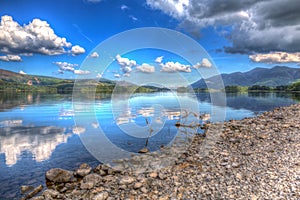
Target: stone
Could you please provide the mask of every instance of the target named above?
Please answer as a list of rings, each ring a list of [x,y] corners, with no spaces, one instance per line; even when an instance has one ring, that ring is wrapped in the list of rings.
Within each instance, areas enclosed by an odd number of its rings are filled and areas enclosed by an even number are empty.
[[[54,199],[60,194],[58,191],[52,189],[48,189],[43,192],[43,196],[47,199],[55,198]]]
[[[24,199],[29,199],[33,197],[37,194],[43,189],[43,185],[38,185],[40,186],[35,187],[31,192],[26,195]]]
[[[46,172],[46,179],[49,181],[56,183],[64,183],[76,181],[76,179],[73,175],[73,172],[71,171],[65,170],[58,168],[53,168]]]
[[[143,148],[137,152],[143,154],[144,153],[148,153],[149,151],[150,150],[146,147]]]
[[[29,200],[42,200],[46,199],[42,196],[36,196],[38,197],[34,197]]]
[[[84,163],[82,164],[81,164],[79,168],[76,170],[75,171],[76,175],[83,177],[87,175],[92,171],[92,166],[91,168],[88,164]]]
[[[81,182],[80,187],[82,189],[91,189],[99,183],[102,182],[103,177],[98,174],[94,173],[90,174],[87,174],[89,175],[85,176]]]
[[[134,189],[138,189],[142,187],[143,185],[144,184],[140,182],[136,182],[134,185]]]
[[[133,183],[135,180],[134,178],[129,176],[126,176],[122,178],[121,179],[119,182],[120,185],[125,185]]]
[[[157,178],[158,174],[157,172],[153,172],[149,174],[149,177],[153,178]]]
[[[95,196],[93,199],[94,200],[107,200],[107,199],[109,196],[108,192],[104,191],[96,195]]]
[[[23,185],[22,187],[21,185],[21,194],[23,194],[34,189],[34,187],[32,186]]]
[[[147,188],[143,187],[139,190],[141,190],[141,192],[146,193],[144,194],[148,193],[148,192]]]

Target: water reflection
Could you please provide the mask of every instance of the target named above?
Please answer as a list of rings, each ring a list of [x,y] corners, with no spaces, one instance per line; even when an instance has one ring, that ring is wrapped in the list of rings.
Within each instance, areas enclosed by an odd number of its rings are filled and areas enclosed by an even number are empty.
[[[6,165],[11,166],[17,163],[17,162],[20,157],[21,153],[26,151],[31,152],[35,160],[39,162],[49,159],[52,153],[58,145],[62,143],[66,143],[68,138],[73,134],[65,134],[65,128],[61,128],[53,126],[37,127],[26,126],[22,126],[22,120],[7,120],[1,122],[0,137],[0,153],[4,153],[5,157],[5,161]]]

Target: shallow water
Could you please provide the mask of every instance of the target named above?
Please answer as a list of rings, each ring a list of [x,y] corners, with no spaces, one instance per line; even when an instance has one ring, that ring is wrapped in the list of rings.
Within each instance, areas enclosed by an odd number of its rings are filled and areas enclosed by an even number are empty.
[[[136,152],[144,146],[152,128],[151,136],[148,141],[148,146],[151,151],[157,151],[161,145],[169,145],[177,134],[177,130],[174,125],[182,116],[182,111],[197,105],[192,111],[196,111],[200,113],[211,113],[213,109],[218,114],[226,111],[226,115],[222,117],[211,115],[211,121],[216,121],[234,119],[240,119],[253,116],[261,112],[271,110],[276,107],[289,105],[298,102],[299,98],[292,94],[276,93],[227,94],[225,107],[217,103],[212,105],[209,93],[199,93],[194,96],[190,94],[159,93],[143,94],[135,94],[127,100],[123,95],[116,96],[113,102],[104,95],[99,99],[92,101],[72,102],[72,96],[66,95],[16,94],[1,94],[0,121],[0,199],[16,199],[20,197],[19,189],[21,185],[36,185],[45,183],[44,173],[50,168],[59,167],[72,170],[85,162],[95,167],[100,162],[90,154],[80,138],[91,139],[93,134],[101,130],[113,145],[128,152]],[[106,156],[111,157],[118,156],[112,152],[106,151]],[[74,119],[77,115],[81,116],[76,119],[74,124]]]

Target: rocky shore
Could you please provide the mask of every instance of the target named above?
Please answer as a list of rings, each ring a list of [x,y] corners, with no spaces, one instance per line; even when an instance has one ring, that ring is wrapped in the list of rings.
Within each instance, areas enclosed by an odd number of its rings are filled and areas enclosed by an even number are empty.
[[[83,164],[73,172],[61,169],[51,169],[46,174],[47,187],[45,190],[34,188],[29,189],[24,186],[24,199],[88,199],[103,200],[132,199],[158,199],[162,200],[173,199],[249,199],[253,200],[260,199],[300,199],[300,103],[289,107],[278,108],[273,111],[266,112],[254,118],[249,118],[225,122],[220,137],[208,154],[203,156],[200,146],[206,140],[201,136],[195,136],[193,142],[187,152],[177,159],[174,165],[156,171],[139,173],[124,171],[110,168],[104,165],[100,165],[93,169],[88,164]]]

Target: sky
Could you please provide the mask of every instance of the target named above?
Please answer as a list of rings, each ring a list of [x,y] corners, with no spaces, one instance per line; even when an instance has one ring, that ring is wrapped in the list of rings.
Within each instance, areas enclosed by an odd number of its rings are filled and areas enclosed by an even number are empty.
[[[0,0],[0,7],[1,22],[0,27],[0,68],[13,71],[18,73],[51,76],[62,78],[74,78],[93,73],[100,77],[115,79],[131,76],[135,77],[153,73],[171,74],[176,72],[184,74],[192,73],[197,69],[215,67],[222,73],[229,73],[239,71],[247,71],[257,67],[263,67],[270,68],[276,65],[299,67],[300,59],[300,1],[294,0],[157,0],[62,0],[58,1],[48,0]],[[205,51],[208,55],[197,58],[198,62],[190,63],[185,59],[171,52],[154,49],[147,49],[125,53],[114,51],[114,55],[109,55],[112,63],[105,72],[95,69],[102,64],[100,59],[106,55],[100,54],[99,45],[122,32],[145,27],[167,28],[182,33],[196,41]],[[88,59],[99,59],[92,71],[80,67]],[[183,41],[177,41],[182,47],[190,48]],[[131,38],[128,44],[136,42],[136,38]],[[141,35],[137,37],[146,39],[147,35]]]

